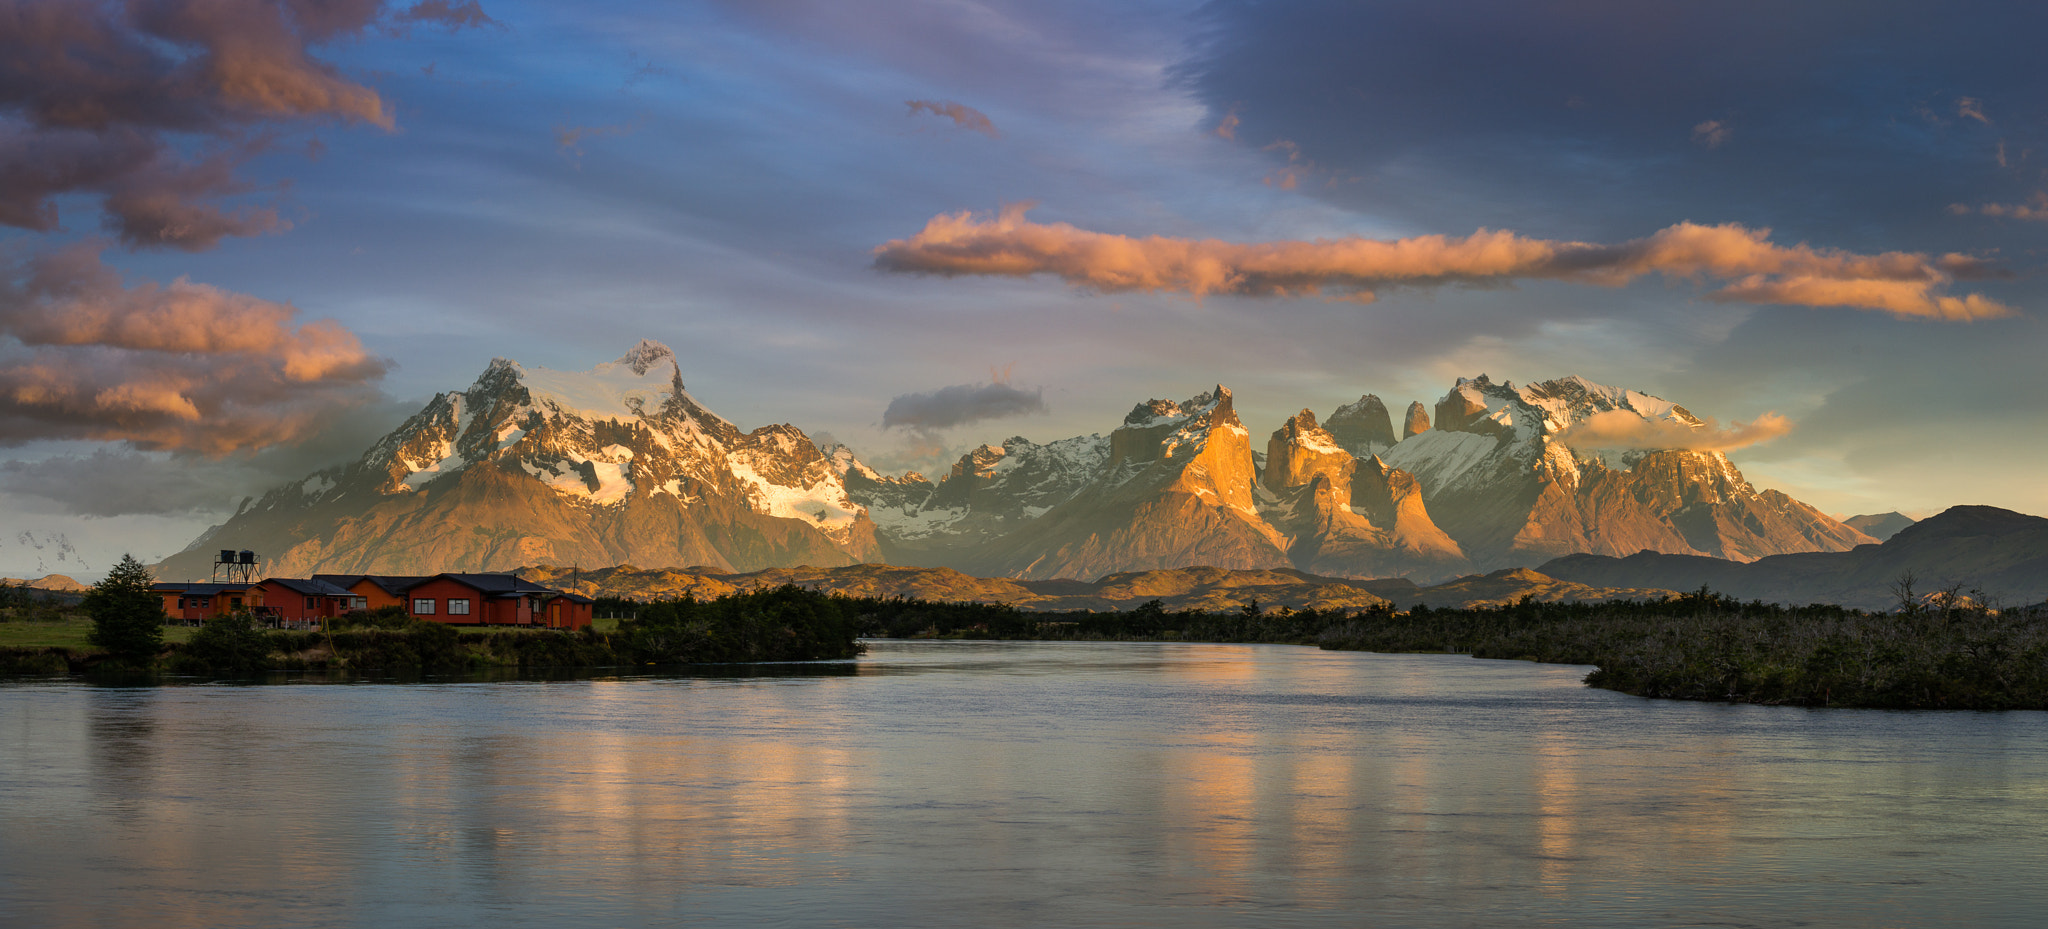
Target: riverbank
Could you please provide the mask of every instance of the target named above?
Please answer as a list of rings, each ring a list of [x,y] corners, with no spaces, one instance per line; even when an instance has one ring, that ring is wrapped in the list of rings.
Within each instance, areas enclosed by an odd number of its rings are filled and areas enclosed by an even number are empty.
[[[869,634],[901,637],[1108,641],[1182,641],[1301,644],[1329,649],[1398,653],[1441,653],[1595,666],[1587,685],[1646,697],[1753,704],[1908,709],[2048,709],[2048,610],[1994,610],[1962,596],[1882,614],[1825,605],[1794,607],[1731,600],[1705,591],[1661,600],[1594,603],[1522,603],[1469,610],[1261,611],[1253,604],[1231,613],[1174,612],[1154,603],[1124,613],[1025,613],[996,606],[896,600],[859,601]]]
[[[396,609],[338,617],[325,632],[260,629],[246,616],[219,618],[200,628],[165,626],[165,648],[144,660],[124,659],[85,644],[92,624],[72,617],[56,623],[0,623],[0,632],[10,644],[0,645],[0,675],[118,674],[143,675],[166,673],[207,677],[238,677],[282,671],[358,671],[449,673],[481,670],[640,667],[649,665],[849,659],[861,653],[857,620],[846,600],[811,591],[788,587],[734,594],[709,601],[682,600],[642,605],[635,620],[576,631],[507,627],[466,628],[411,619]]]

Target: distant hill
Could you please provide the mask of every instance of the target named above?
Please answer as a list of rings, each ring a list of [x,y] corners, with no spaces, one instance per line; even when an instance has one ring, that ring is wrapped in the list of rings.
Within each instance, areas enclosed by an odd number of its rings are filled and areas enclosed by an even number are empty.
[[[1292,569],[1230,569],[1203,567],[1113,573],[1093,582],[1065,579],[976,578],[949,568],[922,568],[867,564],[854,566],[781,568],[742,573],[721,572],[711,568],[641,569],[628,565],[591,571],[542,566],[519,569],[523,578],[592,595],[646,599],[691,596],[710,598],[745,589],[790,584],[854,596],[898,597],[955,602],[1006,603],[1028,611],[1127,610],[1157,598],[1170,610],[1232,611],[1255,599],[1263,608],[1365,609],[1386,603],[1402,610],[1421,603],[1436,608],[1467,608],[1512,603],[1528,595],[1542,602],[1657,598],[1674,595],[1670,590],[1641,588],[1611,589],[1554,579],[1528,569],[1507,569],[1422,588],[1404,579],[1364,580],[1319,576]]]
[[[1989,506],[1960,506],[1906,527],[1881,544],[1859,546],[1849,551],[1783,554],[1743,563],[1705,557],[1643,552],[1623,558],[1583,554],[1569,555],[1543,564],[1538,570],[1551,577],[1596,586],[1619,587],[1638,586],[1690,590],[1705,586],[1731,597],[1795,604],[1822,602],[1869,609],[1893,608],[1899,601],[1893,585],[1910,573],[1917,592],[1923,594],[1959,584],[1966,592],[1974,589],[2005,605],[2036,604],[2048,599],[2048,520]]]
[[[1916,521],[1897,512],[1889,512],[1884,514],[1860,515],[1846,520],[1844,524],[1880,541],[1887,540],[1901,530],[1914,524]]]
[[[83,592],[90,589],[89,585],[84,584],[68,576],[59,574],[51,574],[38,579],[0,578],[0,585],[11,586],[19,586],[24,585],[31,588],[53,591],[74,592]]]

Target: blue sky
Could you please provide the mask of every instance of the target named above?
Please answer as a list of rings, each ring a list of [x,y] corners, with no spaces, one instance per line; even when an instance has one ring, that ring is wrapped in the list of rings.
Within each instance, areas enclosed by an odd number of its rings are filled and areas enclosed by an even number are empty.
[[[15,393],[0,399],[1,573],[96,573],[125,549],[150,559],[178,549],[245,495],[357,452],[435,392],[466,386],[494,356],[580,371],[650,337],[674,346],[693,394],[745,428],[784,421],[849,444],[877,466],[931,468],[977,444],[1019,434],[1042,441],[1111,428],[1135,402],[1230,385],[1253,432],[1375,392],[1395,408],[1440,397],[1459,375],[1528,381],[1574,374],[1659,395],[1727,424],[1781,414],[1790,432],[1731,454],[1749,477],[1842,515],[1983,503],[2048,514],[2040,481],[2043,330],[2039,270],[2048,236],[2048,73],[2030,63],[2048,13],[2027,4],[1490,2],[1270,3],[402,3],[234,0],[231,19],[189,27],[184,46],[148,31],[189,3],[0,3],[0,41],[18,61],[65,43],[20,17],[32,5],[152,40],[178,76],[214,42],[255,33],[303,75],[370,93],[381,119],[345,93],[283,107],[220,83],[151,98],[124,119],[188,164],[220,151],[238,188],[133,173],[47,192],[59,221],[0,226],[11,268],[0,368],[18,384],[45,362],[114,379],[155,367],[165,350],[46,333],[113,294],[29,298],[32,271],[87,244],[127,288],[205,285],[207,306],[289,307],[280,340],[321,319],[353,337],[314,378],[251,368],[219,389],[284,384],[291,399],[142,431],[131,417],[61,423]],[[1005,205],[1031,202],[1028,223],[1123,241],[1278,243],[1510,233],[1522,240],[1621,248],[1683,223],[1740,226],[1777,248],[1918,256],[1936,296],[1980,298],[2003,309],[1995,318],[1943,321],[1856,305],[1794,305],[1728,297],[1744,277],[1646,272],[1617,287],[1547,272],[1376,281],[1373,299],[1091,284],[1046,263],[1034,275],[953,264],[941,275],[880,271],[875,251],[962,211],[986,223]],[[107,74],[52,78],[49,70],[0,74],[0,157],[24,178],[82,125],[48,99],[115,99]],[[161,189],[244,219],[244,233],[175,242],[119,239],[109,192]],[[1002,377],[1043,399],[930,430],[881,427],[893,400]],[[109,73],[140,65],[73,55]],[[78,551],[53,561],[59,535]]]

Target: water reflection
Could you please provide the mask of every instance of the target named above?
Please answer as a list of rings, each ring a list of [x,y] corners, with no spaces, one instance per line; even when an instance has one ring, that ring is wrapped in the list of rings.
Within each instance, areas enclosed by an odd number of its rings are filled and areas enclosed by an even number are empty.
[[[881,642],[860,663],[382,684],[124,689],[58,684],[0,688],[0,914],[26,925],[522,925],[667,923],[845,925],[1769,925],[2028,925],[2048,871],[2032,847],[2048,821],[2048,715],[1822,712],[1647,702],[1579,687],[1582,669],[1442,657],[1335,654],[1283,647]]]

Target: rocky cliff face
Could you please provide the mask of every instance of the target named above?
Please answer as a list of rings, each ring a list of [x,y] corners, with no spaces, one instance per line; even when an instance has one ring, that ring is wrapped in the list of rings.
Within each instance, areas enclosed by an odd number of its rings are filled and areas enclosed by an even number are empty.
[[[442,394],[353,463],[271,491],[159,567],[163,577],[206,577],[215,545],[258,550],[272,575],[363,572],[400,574],[494,570],[535,563],[607,565],[628,562],[751,569],[789,563],[852,564],[879,556],[874,525],[846,493],[843,468],[790,425],[767,426],[745,434],[686,393],[672,351],[645,340],[617,361],[583,373],[558,372],[496,359],[467,391]]]
[[[645,341],[617,361],[575,374],[494,361],[468,390],[441,395],[354,462],[270,491],[162,566],[164,578],[207,577],[215,548],[256,549],[272,574],[494,570],[521,565],[640,565],[728,572],[883,561],[1023,579],[1099,578],[1113,573],[1189,568],[1280,569],[1351,578],[1405,576],[1423,584],[1580,553],[1630,555],[1642,550],[1747,561],[1787,552],[1838,551],[1874,540],[1777,491],[1754,489],[1719,451],[1573,447],[1574,427],[1600,415],[1641,423],[1681,439],[1704,424],[1687,410],[1655,397],[1572,378],[1520,387],[1464,378],[1428,411],[1411,403],[1397,442],[1386,404],[1370,393],[1336,409],[1324,423],[1303,409],[1255,448],[1224,386],[1185,400],[1139,403],[1114,431],[1040,444],[1018,436],[968,452],[936,481],[919,474],[881,475],[843,447],[818,448],[794,425],[770,425],[745,433],[689,396],[668,348]]]
[[[1042,515],[971,555],[968,562],[976,572],[1028,578],[1093,578],[1119,571],[1161,569],[1200,565],[1228,568],[1287,567],[1284,537],[1260,517],[1254,493],[1256,478],[1247,430],[1237,418],[1228,389],[1221,387],[1179,403],[1155,400],[1138,405],[1108,437],[1106,462],[1086,485]]]
[[[1433,518],[1484,568],[1530,565],[1575,552],[1622,555],[1644,550],[1748,560],[1783,552],[1844,550],[1874,540],[1779,492],[1755,490],[1720,451],[1572,448],[1566,431],[1600,413],[1625,413],[1652,424],[1698,430],[1704,423],[1684,408],[1652,396],[1570,378],[1517,388],[1481,377],[1463,380],[1436,405],[1435,428],[1399,443],[1387,456],[1388,463],[1415,474]]]

